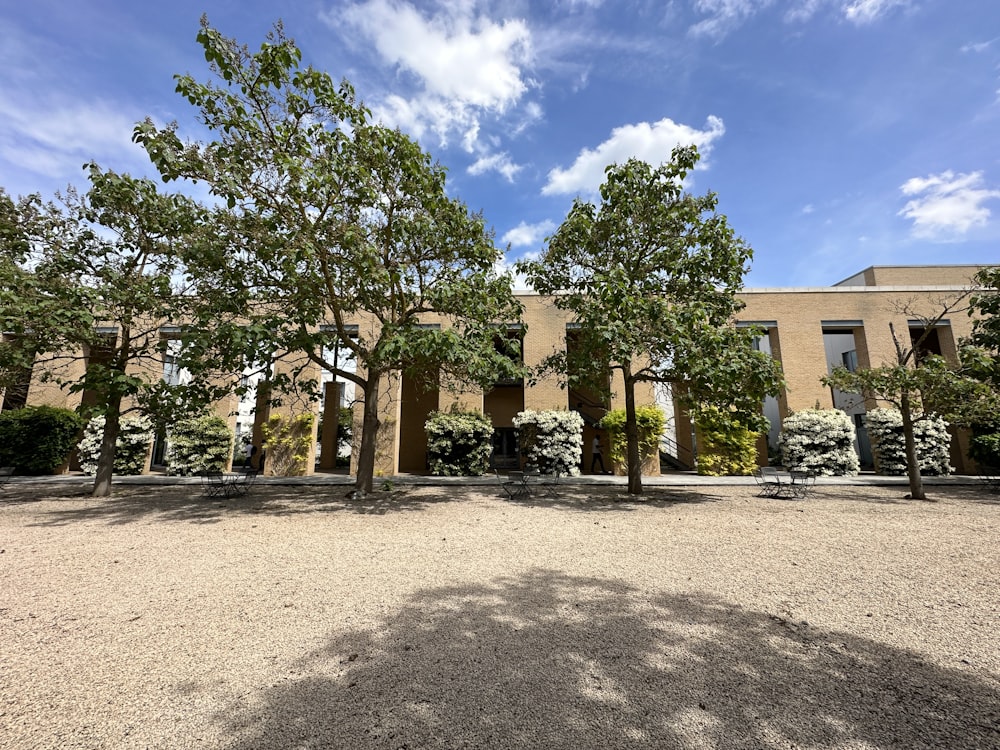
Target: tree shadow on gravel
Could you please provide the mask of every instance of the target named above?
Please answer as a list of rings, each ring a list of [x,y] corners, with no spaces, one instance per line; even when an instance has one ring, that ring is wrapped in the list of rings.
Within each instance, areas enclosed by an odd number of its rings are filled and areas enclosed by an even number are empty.
[[[423,510],[436,503],[457,501],[454,497],[409,488],[375,492],[358,501],[347,496],[349,489],[339,485],[316,487],[287,485],[271,487],[262,486],[247,496],[227,498],[203,497],[199,485],[118,487],[109,498],[89,498],[89,491],[76,495],[48,493],[34,499],[58,502],[62,500],[91,500],[82,506],[77,502],[71,507],[61,508],[57,505],[41,514],[33,526],[59,526],[85,521],[103,521],[111,526],[146,521],[162,521],[196,523],[217,523],[234,516],[258,514],[280,516],[321,512],[375,515]]]
[[[703,594],[652,596],[613,581],[539,571],[481,586],[427,589],[414,597],[377,632],[348,632],[331,638],[324,647],[289,665],[281,681],[249,694],[218,717],[232,750],[271,748],[758,748],[989,748],[1000,744],[1000,697],[996,682],[967,670],[938,667],[917,654],[850,634],[813,628]]]

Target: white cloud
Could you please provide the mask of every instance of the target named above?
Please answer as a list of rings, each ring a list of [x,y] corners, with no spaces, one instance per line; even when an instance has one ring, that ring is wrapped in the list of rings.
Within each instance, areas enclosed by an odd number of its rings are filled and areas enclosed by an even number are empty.
[[[495,171],[502,175],[509,182],[513,182],[515,175],[524,167],[513,163],[509,155],[505,152],[481,156],[479,159],[467,168],[467,172],[472,175],[477,176],[490,171]]]
[[[716,38],[722,37],[760,10],[772,4],[773,0],[694,0],[694,9],[699,12],[710,16],[690,27],[688,32],[693,36],[704,36]]]
[[[0,160],[27,172],[51,179],[80,183],[84,177],[82,165],[89,160],[98,160],[103,166],[123,170],[150,168],[141,148],[130,142],[135,123],[140,117],[126,115],[122,106],[96,100],[76,100],[69,97],[51,96],[41,101],[21,90],[15,100],[5,93],[0,93]]]
[[[435,15],[426,15],[409,2],[394,0],[366,0],[341,9],[333,9],[324,18],[334,28],[344,19],[371,41],[383,62],[416,81],[417,93],[408,99],[394,95],[372,109],[383,121],[405,128],[418,137],[428,128],[436,133],[443,144],[456,134],[471,153],[483,113],[502,115],[516,106],[534,82],[524,73],[533,60],[531,34],[525,22],[519,19],[495,21],[475,12],[471,2],[441,3]]]
[[[914,221],[911,232],[914,237],[929,239],[947,240],[968,232],[973,228],[985,225],[991,215],[991,211],[983,203],[1000,198],[1000,190],[990,189],[984,186],[982,171],[958,175],[950,170],[923,178],[911,178],[900,187],[905,196],[918,196],[907,202],[898,214]]]
[[[516,247],[537,246],[556,229],[556,224],[549,219],[535,224],[528,224],[523,221],[515,227],[504,234],[501,238],[501,242]]]
[[[707,119],[705,129],[701,130],[665,118],[653,124],[645,122],[619,127],[613,130],[610,138],[592,150],[584,149],[568,169],[555,168],[549,172],[548,181],[541,191],[545,195],[568,194],[578,193],[588,195],[596,194],[604,179],[605,168],[611,164],[624,162],[630,158],[636,158],[651,164],[658,165],[669,159],[673,148],[679,145],[697,145],[704,159],[709,153],[713,142],[725,132],[723,121],[714,115]]]
[[[894,8],[900,7],[904,8],[910,6],[910,0],[853,0],[843,6],[844,17],[858,25],[871,23],[887,13]]]

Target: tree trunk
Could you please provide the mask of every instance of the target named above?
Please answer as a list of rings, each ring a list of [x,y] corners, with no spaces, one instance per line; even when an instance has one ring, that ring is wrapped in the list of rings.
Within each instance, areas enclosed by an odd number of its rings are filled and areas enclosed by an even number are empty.
[[[355,487],[358,492],[365,493],[370,493],[373,488],[374,467],[379,428],[378,403],[378,388],[381,377],[379,373],[369,372],[364,388],[364,398],[363,421]]]
[[[912,419],[910,399],[908,394],[904,392],[901,396],[900,405],[900,410],[902,418],[906,459],[911,499],[926,500],[923,486],[915,444],[913,420]]]
[[[106,497],[110,495],[113,475],[117,439],[120,429],[120,415],[122,398],[120,394],[111,394],[108,399],[105,415],[105,424],[102,436],[101,448],[96,471],[94,487],[92,493],[92,497]]]
[[[641,480],[642,462],[639,447],[639,436],[636,413],[635,396],[635,383],[629,377],[630,373],[626,371],[624,389],[626,412],[626,438],[627,444],[626,461],[628,476],[628,493],[632,495],[639,495],[643,493]]]

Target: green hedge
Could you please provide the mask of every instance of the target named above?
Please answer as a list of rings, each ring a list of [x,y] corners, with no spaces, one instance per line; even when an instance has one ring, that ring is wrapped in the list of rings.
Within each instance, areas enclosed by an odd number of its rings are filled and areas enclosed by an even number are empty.
[[[28,406],[20,409],[0,413],[0,466],[14,466],[18,473],[39,475],[52,473],[65,464],[79,437],[84,421],[79,415],[67,409],[47,406]]]
[[[750,430],[740,422],[732,418],[730,414],[719,409],[703,407],[697,411],[696,422],[699,431],[698,452],[696,463],[697,474],[709,476],[742,475],[752,474],[757,467],[757,456],[756,445],[758,434]]]
[[[179,421],[170,430],[168,440],[167,462],[169,474],[178,475],[195,475],[200,473],[213,471],[220,472],[225,470],[232,450],[234,439],[225,419],[216,415],[205,415],[198,417]]]

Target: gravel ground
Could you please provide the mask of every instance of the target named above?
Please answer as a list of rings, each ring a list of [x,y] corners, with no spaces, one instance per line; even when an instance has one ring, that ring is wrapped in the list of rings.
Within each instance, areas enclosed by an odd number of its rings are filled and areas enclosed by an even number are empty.
[[[761,500],[750,487],[654,487],[641,503],[629,501],[619,488],[574,486],[529,501],[505,502],[493,487],[405,487],[351,502],[342,487],[261,486],[248,498],[219,501],[198,498],[198,486],[121,486],[110,500],[89,499],[83,484],[10,484],[0,497],[0,748],[769,748],[1000,748],[1000,497],[967,486],[934,490],[938,503],[903,500],[903,488],[821,486],[809,500]]]

